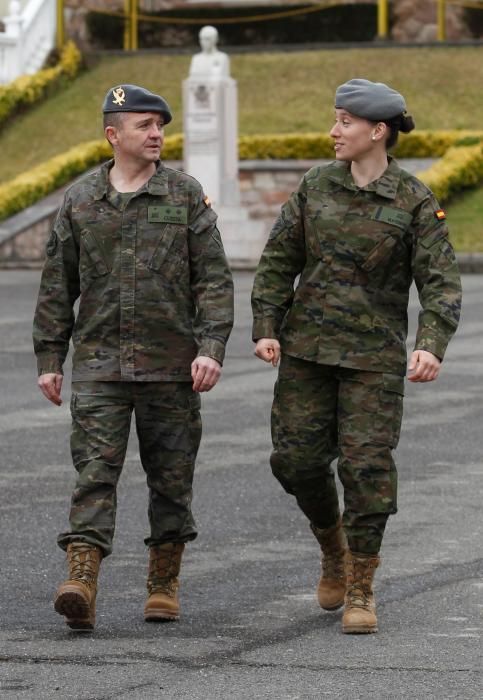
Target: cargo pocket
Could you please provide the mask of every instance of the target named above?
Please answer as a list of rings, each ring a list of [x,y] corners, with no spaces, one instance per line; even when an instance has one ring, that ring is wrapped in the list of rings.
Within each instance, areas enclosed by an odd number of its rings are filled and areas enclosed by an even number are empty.
[[[380,442],[393,448],[397,446],[400,435],[403,411],[404,381],[404,377],[390,373],[383,373],[380,394],[379,408],[376,419],[376,423],[378,438]]]
[[[423,237],[419,240],[420,245],[427,250],[428,255],[432,257],[431,264],[440,271],[445,271],[451,268],[455,265],[455,256],[453,247],[446,236],[437,231],[430,235]]]

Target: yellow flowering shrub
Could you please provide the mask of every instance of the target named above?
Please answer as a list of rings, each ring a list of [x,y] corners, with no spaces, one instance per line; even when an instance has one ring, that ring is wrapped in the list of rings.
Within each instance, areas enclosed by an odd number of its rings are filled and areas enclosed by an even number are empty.
[[[406,137],[407,141],[413,138],[414,153],[405,144],[402,157],[424,157],[443,156],[438,162],[418,176],[432,189],[440,201],[444,202],[458,190],[474,186],[483,180],[483,132],[417,132]],[[5,218],[27,207],[95,165],[111,157],[112,151],[106,140],[94,140],[74,147],[0,186],[0,220]],[[262,159],[308,159],[333,157],[332,141],[327,135],[309,134],[294,135],[275,134],[239,137],[239,156],[241,160]],[[178,160],[182,158],[183,134],[174,134],[166,137],[162,155],[165,160]]]
[[[166,137],[165,138],[164,144],[162,152],[162,156],[163,160],[182,160],[183,156],[183,135],[179,133],[177,134],[173,134]]]
[[[483,181],[483,141],[474,145],[453,147],[448,150],[443,157],[427,170],[418,173],[418,177],[432,190],[440,202],[444,202],[460,190],[476,186]]]
[[[12,215],[24,209],[94,166],[112,157],[112,149],[106,140],[101,139],[83,143],[21,174],[10,181],[0,185],[0,220]],[[169,159],[176,159],[182,150],[182,134],[174,135],[166,138],[163,156]]]
[[[263,159],[321,159],[334,158],[333,140],[327,133],[306,133],[302,134],[268,134],[239,137],[239,156],[240,160]],[[398,158],[414,158],[441,157],[450,147],[468,139],[478,142],[483,140],[483,132],[458,131],[415,131],[409,134],[400,136],[399,142],[392,152]]]
[[[53,67],[43,69],[32,75],[23,75],[6,85],[0,86],[0,127],[17,111],[35,103],[47,95],[55,87],[63,82],[72,80],[80,70],[81,62],[81,55],[74,42],[68,41],[62,49],[59,62]]]
[[[240,160],[273,159],[305,159],[334,158],[333,140],[327,134],[319,133],[305,133],[303,134],[270,134],[243,136],[239,138],[239,156]]]

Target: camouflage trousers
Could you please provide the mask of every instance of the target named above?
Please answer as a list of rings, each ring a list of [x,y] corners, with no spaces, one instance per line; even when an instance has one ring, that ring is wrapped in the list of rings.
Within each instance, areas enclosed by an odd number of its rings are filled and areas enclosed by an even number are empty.
[[[58,543],[64,550],[72,540],[81,540],[99,546],[106,556],[111,553],[116,513],[116,491],[126,454],[132,414],[134,410],[141,462],[146,475],[149,494],[148,514],[151,534],[144,540],[148,546],[168,542],[185,542],[196,538],[197,532],[191,509],[193,472],[201,436],[200,397],[193,392],[189,382],[73,382],[71,404],[72,424],[71,445],[72,459],[78,475],[72,498],[70,516],[70,531],[59,535]]]
[[[397,473],[392,453],[398,442],[402,417],[404,378],[398,375],[363,371],[340,367],[323,365],[283,355],[275,388],[272,415],[272,432],[273,450],[270,461],[273,473],[287,492],[295,496],[299,506],[314,528],[328,528],[335,524],[340,515],[338,496],[331,462],[338,457],[337,471],[344,490],[343,523],[352,552],[378,553],[388,516],[397,512]]]

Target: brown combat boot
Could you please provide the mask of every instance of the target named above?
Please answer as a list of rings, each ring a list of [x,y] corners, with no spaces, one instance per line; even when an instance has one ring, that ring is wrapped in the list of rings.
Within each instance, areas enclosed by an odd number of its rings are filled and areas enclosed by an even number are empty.
[[[334,527],[323,529],[310,526],[321,546],[322,558],[321,556],[322,574],[318,585],[317,594],[319,605],[326,610],[335,610],[343,606],[346,587],[345,560],[347,549],[347,542],[340,518]]]
[[[345,600],[345,608],[343,616],[343,633],[358,634],[374,633],[378,631],[374,596],[372,587],[375,570],[379,566],[380,559],[378,555],[349,552],[347,558],[347,588]]]
[[[97,581],[100,564],[103,554],[99,547],[79,541],[74,541],[67,546],[67,557],[69,568],[69,579],[62,583],[58,589],[54,603],[55,610],[66,618],[66,624],[72,629],[78,631],[89,631],[93,629],[95,624]]]
[[[179,607],[178,590],[179,586],[178,577],[180,570],[182,555],[185,547],[184,543],[165,543],[160,545],[151,546],[149,550],[149,569],[147,587],[149,596],[144,609],[144,616],[146,621],[166,621],[179,619]]]

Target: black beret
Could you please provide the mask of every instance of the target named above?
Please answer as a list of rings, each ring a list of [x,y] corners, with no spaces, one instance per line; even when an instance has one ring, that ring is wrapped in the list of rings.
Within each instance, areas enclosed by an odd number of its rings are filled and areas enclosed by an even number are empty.
[[[163,116],[164,124],[168,124],[172,119],[172,115],[168,104],[162,97],[151,92],[139,86],[128,84],[124,84],[110,89],[107,93],[102,108],[103,113],[124,112],[152,112],[159,113]]]
[[[383,83],[376,83],[363,79],[353,79],[336,88],[335,107],[346,110],[352,114],[373,121],[390,119],[406,112],[406,104],[402,95]]]

